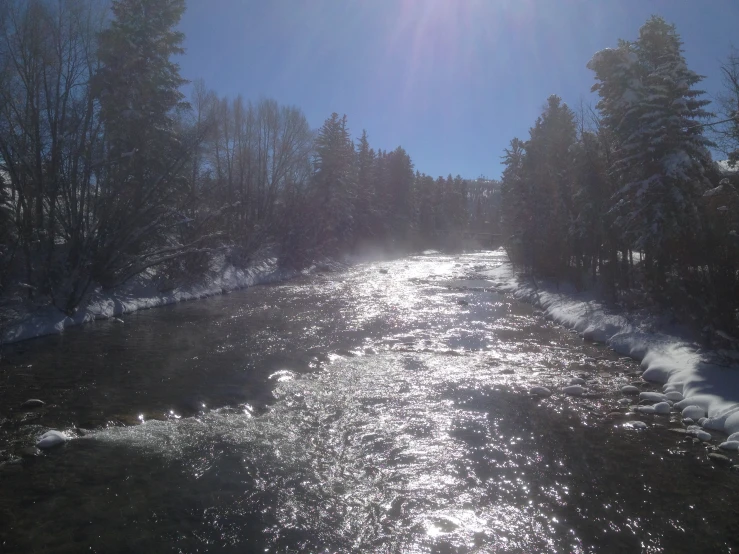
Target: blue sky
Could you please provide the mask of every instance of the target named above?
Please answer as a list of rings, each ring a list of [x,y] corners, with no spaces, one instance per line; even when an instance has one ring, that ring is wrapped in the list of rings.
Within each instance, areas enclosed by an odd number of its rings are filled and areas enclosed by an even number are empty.
[[[559,94],[573,109],[582,99],[595,102],[589,91],[594,79],[585,65],[595,51],[616,45],[617,38],[634,39],[645,20],[655,12],[676,25],[684,41],[685,54],[690,68],[707,77],[702,86],[712,97],[720,88],[719,66],[733,42],[739,48],[739,0],[190,0],[180,28],[186,35],[186,55],[180,59],[182,76],[188,79],[204,78],[207,86],[222,95],[242,94],[247,100],[267,97],[302,108],[312,126],[317,128],[334,111],[347,115],[354,136],[367,129],[372,147],[390,150],[401,144],[412,157],[417,169],[434,176],[458,173],[471,178],[482,174],[495,178],[500,174],[500,157],[512,136],[525,137],[550,94]]]

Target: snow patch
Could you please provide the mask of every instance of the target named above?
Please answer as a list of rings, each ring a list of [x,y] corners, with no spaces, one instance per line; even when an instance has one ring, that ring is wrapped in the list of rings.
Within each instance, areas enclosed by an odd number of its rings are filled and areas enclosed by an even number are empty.
[[[3,334],[0,329],[0,344],[6,344],[51,334],[61,333],[67,327],[104,319],[108,319],[140,310],[214,296],[260,284],[265,284],[285,280],[296,276],[298,272],[279,269],[276,258],[269,258],[253,264],[245,269],[240,269],[228,264],[221,260],[215,269],[199,283],[188,286],[179,287],[167,292],[159,292],[151,275],[142,274],[130,283],[114,291],[106,292],[99,289],[92,293],[85,304],[72,316],[64,314],[56,308],[48,307],[32,314],[11,325]]]
[[[675,407],[683,412],[683,417],[696,420],[707,415],[706,424],[708,428],[730,434],[739,432],[739,367],[714,364],[700,353],[696,344],[664,327],[652,313],[626,314],[612,311],[599,302],[592,292],[579,292],[517,276],[501,248],[501,263],[493,269],[479,272],[481,276],[495,283],[498,291],[510,293],[517,299],[531,303],[543,310],[545,317],[577,332],[584,338],[603,342],[618,353],[639,361],[643,370],[642,379],[664,385],[665,394],[649,393],[655,395],[650,401],[659,402],[669,400],[675,402]],[[638,393],[627,385],[620,390],[625,394]]]

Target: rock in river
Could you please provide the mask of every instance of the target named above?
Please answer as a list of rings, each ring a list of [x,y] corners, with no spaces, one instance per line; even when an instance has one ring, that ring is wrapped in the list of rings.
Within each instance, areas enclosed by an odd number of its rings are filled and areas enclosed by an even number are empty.
[[[669,403],[665,402],[659,402],[653,406],[654,412],[660,414],[669,414],[671,410],[671,407]]]
[[[65,443],[68,439],[67,435],[61,432],[54,430],[50,430],[42,435],[36,445],[39,449],[46,449],[54,447]]]
[[[731,459],[726,456],[722,454],[716,453],[708,453],[708,457],[714,464],[727,466],[731,464]]]
[[[40,455],[40,451],[35,447],[28,447],[21,449],[19,453],[22,458],[34,458]]]
[[[685,418],[689,418],[693,420],[697,420],[705,416],[705,410],[699,406],[692,405],[685,407],[682,411],[682,416]]]
[[[29,399],[27,400],[21,404],[21,408],[26,409],[32,409],[44,406],[45,404],[46,403],[39,399]]]

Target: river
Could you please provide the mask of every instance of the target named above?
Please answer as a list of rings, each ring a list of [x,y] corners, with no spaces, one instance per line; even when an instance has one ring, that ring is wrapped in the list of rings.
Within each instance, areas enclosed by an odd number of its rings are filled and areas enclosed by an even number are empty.
[[[0,362],[0,552],[20,552],[377,552],[387,553],[564,552],[735,552],[739,546],[739,474],[709,462],[705,445],[667,429],[681,426],[675,416],[641,416],[648,428],[634,429],[617,387],[638,379],[638,365],[547,321],[531,307],[495,292],[475,273],[503,262],[501,252],[479,252],[455,256],[430,253],[397,260],[357,264],[344,271],[307,276],[282,284],[256,287],[219,297],[130,314],[122,322],[104,321],[4,348]],[[62,429],[76,438],[38,456],[28,448],[48,428]],[[561,395],[561,388],[572,375],[587,379],[590,394],[578,398]],[[532,385],[550,386],[556,394],[542,401],[528,396]],[[29,397],[47,401],[43,408],[25,411],[18,408]]]

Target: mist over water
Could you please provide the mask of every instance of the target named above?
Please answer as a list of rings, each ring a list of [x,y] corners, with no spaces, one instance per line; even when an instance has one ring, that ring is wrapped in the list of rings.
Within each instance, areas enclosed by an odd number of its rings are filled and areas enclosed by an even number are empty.
[[[636,369],[633,363],[547,322],[531,308],[496,293],[475,273],[501,262],[499,251],[454,256],[432,253],[409,258],[360,263],[340,273],[325,273],[276,286],[260,287],[205,301],[160,309],[129,316],[124,324],[103,323],[7,349],[1,364],[0,404],[9,407],[41,394],[49,401],[43,411],[23,413],[5,408],[0,417],[1,456],[11,461],[46,428],[86,428],[84,435],[40,457],[0,466],[0,544],[3,552],[534,552],[728,552],[738,547],[735,536],[737,475],[706,464],[703,448],[665,431],[670,419],[651,417],[647,431],[632,430],[623,418],[606,417],[617,405],[616,388]],[[585,377],[593,394],[584,398],[555,396],[538,402],[526,393],[533,384],[559,389],[572,374]]]

